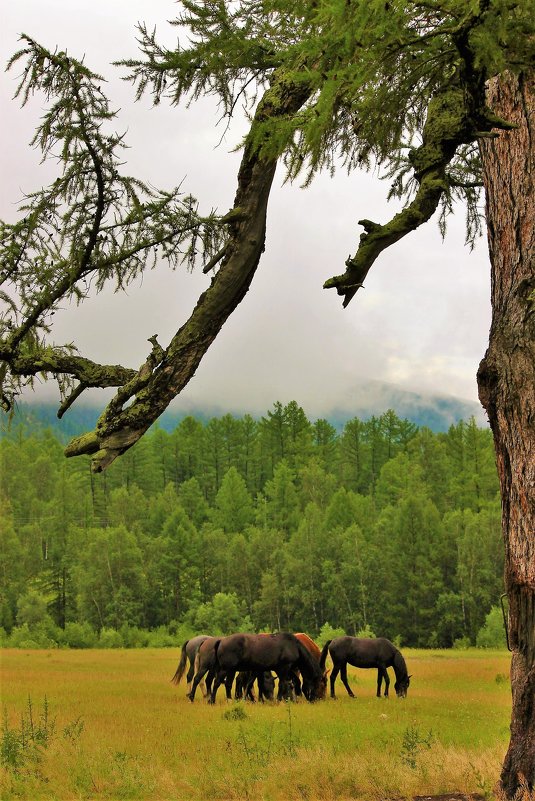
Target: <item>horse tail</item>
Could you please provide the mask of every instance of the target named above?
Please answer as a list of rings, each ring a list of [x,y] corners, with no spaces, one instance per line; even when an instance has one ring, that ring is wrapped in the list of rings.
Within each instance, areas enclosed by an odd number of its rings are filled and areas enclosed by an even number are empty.
[[[181,657],[176,671],[171,681],[177,686],[180,682],[185,670],[187,659],[186,648],[189,641],[190,640],[186,640],[182,647],[181,653]]]
[[[327,640],[327,641],[323,647],[320,657],[320,667],[323,673],[325,669],[326,660],[329,649],[330,643],[331,645],[332,640]]]

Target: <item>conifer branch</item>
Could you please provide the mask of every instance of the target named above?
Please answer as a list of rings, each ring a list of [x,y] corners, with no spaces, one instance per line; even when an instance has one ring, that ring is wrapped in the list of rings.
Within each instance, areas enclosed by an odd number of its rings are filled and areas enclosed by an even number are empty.
[[[153,356],[113,398],[98,420],[95,431],[70,442],[65,452],[67,456],[92,453],[92,471],[103,471],[119,456],[136,443],[193,376],[202,358],[228,317],[241,301],[248,290],[259,263],[265,240],[267,206],[278,157],[262,155],[256,146],[256,127],[270,118],[284,117],[296,113],[310,95],[310,87],[302,82],[294,85],[282,71],[275,75],[271,86],[265,93],[257,108],[245,146],[238,176],[238,186],[233,210],[224,218],[229,233],[220,268],[208,288],[200,297],[189,319],[177,332],[164,352],[154,343]],[[132,398],[132,404],[124,406]]]
[[[20,207],[21,219],[13,224],[0,222],[0,282],[4,287],[5,309],[0,317],[0,357],[6,365],[2,375],[2,395],[8,406],[21,390],[20,375],[30,379],[43,371],[58,378],[61,396],[71,391],[77,379],[91,386],[119,386],[132,371],[122,368],[120,380],[112,369],[108,378],[86,380],[87,359],[73,357],[74,346],[49,346],[46,340],[52,329],[52,319],[63,301],[80,303],[93,291],[99,292],[110,282],[123,289],[145,269],[155,265],[159,249],[172,268],[184,262],[192,269],[200,253],[205,261],[215,254],[227,232],[213,212],[204,217],[199,214],[197,201],[177,188],[170,191],[156,190],[136,179],[121,174],[120,152],[125,148],[123,137],[108,129],[116,116],[101,89],[103,78],[66,53],[48,50],[23,34],[24,47],[11,58],[8,68],[22,62],[24,67],[16,93],[24,106],[35,92],[44,93],[48,107],[31,143],[41,148],[43,160],[54,159],[60,164],[60,174],[51,185],[26,196]]]

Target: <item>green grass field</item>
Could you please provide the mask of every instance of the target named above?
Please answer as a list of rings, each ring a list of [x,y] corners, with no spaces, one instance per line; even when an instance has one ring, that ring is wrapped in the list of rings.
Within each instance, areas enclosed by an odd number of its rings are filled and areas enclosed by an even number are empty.
[[[490,795],[507,745],[510,710],[509,654],[483,651],[403,651],[412,679],[407,700],[375,698],[376,671],[351,670],[350,676],[357,699],[349,699],[341,683],[337,682],[338,701],[265,704],[226,703],[222,687],[215,707],[208,706],[199,693],[193,706],[186,698],[184,682],[177,688],[169,683],[180,657],[178,649],[55,651],[5,650],[1,652],[2,742],[2,799],[54,800],[87,799],[134,799],[168,801],[206,801],[212,799],[264,801],[380,799],[458,791]]]

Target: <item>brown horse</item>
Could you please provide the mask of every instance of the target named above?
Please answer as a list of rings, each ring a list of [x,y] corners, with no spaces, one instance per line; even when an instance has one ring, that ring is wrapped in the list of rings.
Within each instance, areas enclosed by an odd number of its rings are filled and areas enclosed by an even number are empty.
[[[305,647],[320,666],[321,654],[321,648],[305,633],[299,632],[294,635]],[[322,677],[317,690],[317,699],[321,700],[326,697],[327,687],[327,678],[329,671],[322,667]],[[296,672],[292,678],[295,691],[298,696],[301,692],[301,684],[299,676]]]
[[[216,673],[215,652],[214,647],[219,638],[211,636],[207,638],[202,642],[197,650],[194,665],[194,676],[192,681],[191,688],[187,696],[193,703],[198,685],[202,682],[205,677],[207,694],[210,695],[212,684]],[[227,694],[227,699],[231,700],[231,686],[227,688],[227,683],[225,683]]]

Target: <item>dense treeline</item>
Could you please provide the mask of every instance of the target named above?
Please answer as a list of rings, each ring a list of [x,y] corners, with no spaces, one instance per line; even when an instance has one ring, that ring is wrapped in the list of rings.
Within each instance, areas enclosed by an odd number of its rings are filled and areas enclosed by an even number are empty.
[[[154,429],[104,474],[92,475],[87,460],[65,460],[60,442],[49,432],[26,436],[21,428],[0,440],[1,474],[0,568],[2,575],[0,626],[8,633],[22,626],[47,625],[66,630],[131,632],[145,630],[226,632],[237,628],[305,630],[315,636],[326,623],[353,635],[365,629],[410,646],[449,646],[460,639],[474,643],[487,614],[502,593],[502,554],[498,486],[490,431],[478,428],[473,418],[437,435],[399,418],[391,411],[366,421],[352,419],[339,434],[327,420],[310,422],[302,408],[296,402],[277,404],[261,420],[227,415],[204,422],[187,416],[172,433]]]

